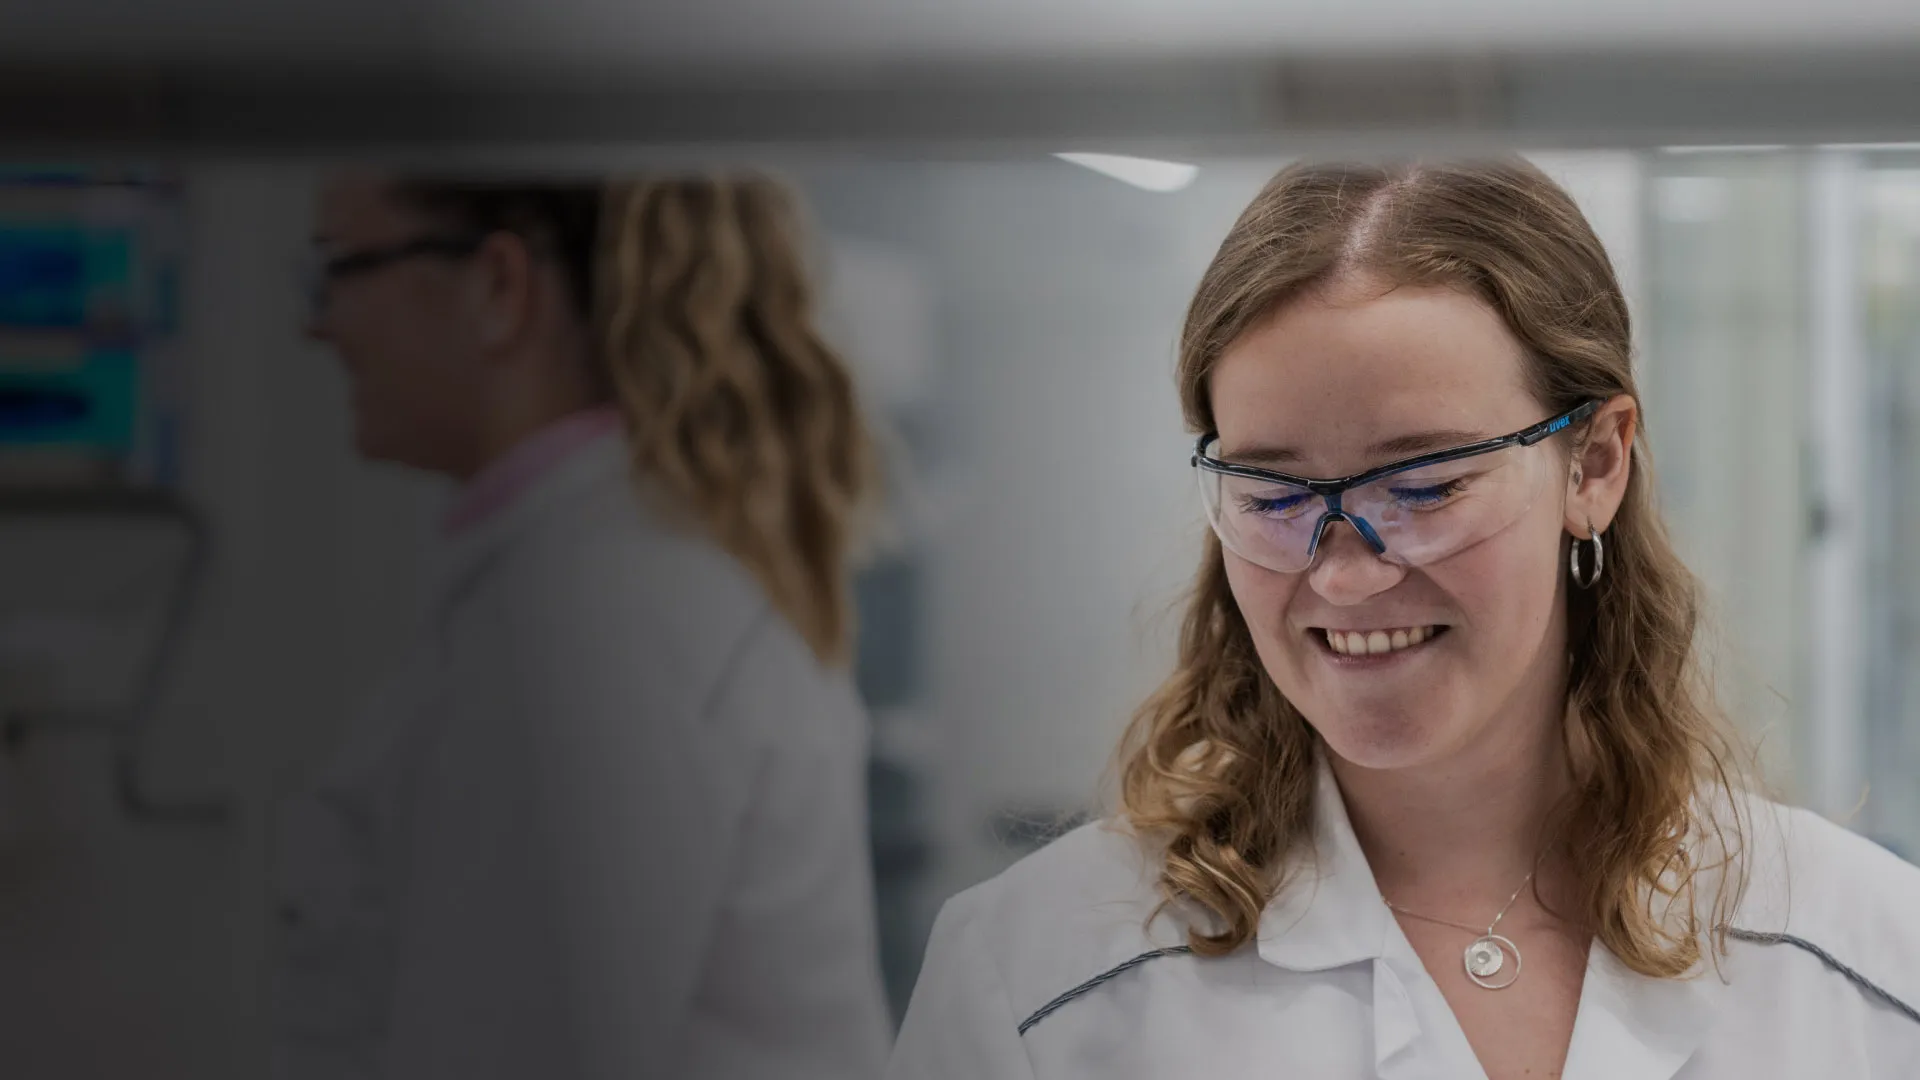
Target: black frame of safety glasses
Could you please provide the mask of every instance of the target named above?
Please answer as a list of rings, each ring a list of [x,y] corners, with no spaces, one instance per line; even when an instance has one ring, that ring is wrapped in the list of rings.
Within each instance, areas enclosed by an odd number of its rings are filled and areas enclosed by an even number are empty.
[[[429,234],[388,245],[352,251],[329,258],[314,257],[303,270],[303,285],[310,312],[317,314],[325,308],[328,290],[337,282],[373,272],[404,261],[417,258],[463,259],[474,255],[491,235],[488,231],[453,234]]]
[[[318,265],[319,276],[328,281],[359,275],[408,259],[424,257],[464,258],[473,255],[487,239],[487,233],[476,232],[456,235],[427,235],[385,246],[353,251],[323,260]]]
[[[1377,467],[1345,478],[1326,480],[1315,480],[1251,466],[1234,464],[1205,454],[1205,447],[1219,437],[1217,431],[1210,431],[1199,437],[1190,464],[1214,472],[1300,487],[1323,497],[1334,497],[1348,490],[1400,472],[1475,456],[1514,446],[1531,446],[1593,415],[1604,403],[1599,399],[1591,399],[1568,411],[1513,433],[1443,450],[1430,452]]]

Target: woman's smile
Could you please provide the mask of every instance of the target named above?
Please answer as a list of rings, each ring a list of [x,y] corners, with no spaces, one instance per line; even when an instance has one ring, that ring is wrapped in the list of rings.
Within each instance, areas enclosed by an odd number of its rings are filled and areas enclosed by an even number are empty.
[[[1426,648],[1450,628],[1443,624],[1422,624],[1418,625],[1385,626],[1369,629],[1309,628],[1308,637],[1336,667],[1377,669],[1387,664],[1411,659],[1426,652]]]

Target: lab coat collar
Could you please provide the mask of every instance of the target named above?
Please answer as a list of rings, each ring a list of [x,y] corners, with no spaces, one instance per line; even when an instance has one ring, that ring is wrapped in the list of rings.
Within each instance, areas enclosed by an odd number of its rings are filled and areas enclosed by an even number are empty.
[[[510,502],[485,520],[442,540],[437,595],[443,608],[456,602],[499,554],[527,534],[566,516],[568,509],[590,499],[613,483],[627,484],[630,473],[629,441],[619,434],[609,434],[574,448],[567,456],[550,467]]]
[[[1710,933],[1702,937],[1703,956],[1693,971],[1678,979],[1653,978],[1633,971],[1597,939],[1592,943],[1563,1080],[1595,1080],[1625,1077],[1667,1080],[1681,1069],[1707,1037],[1730,991],[1726,969],[1732,958],[1714,956],[1715,936]],[[1784,865],[1777,825],[1765,803],[1750,801],[1742,808],[1730,800],[1746,798],[1716,790],[1698,794],[1701,815],[1722,818],[1740,811],[1744,836],[1736,857],[1756,860],[1760,876],[1745,895],[1738,920],[1771,927],[1784,912],[1786,894],[1768,870]],[[1690,843],[1694,863],[1705,867],[1696,883],[1694,916],[1703,925],[1711,925],[1717,891],[1727,887],[1727,854],[1717,835],[1695,836]],[[1641,902],[1662,910],[1650,889],[1642,889]]]
[[[474,527],[510,505],[555,467],[572,457],[580,448],[618,434],[624,425],[623,416],[617,405],[605,404],[580,410],[539,428],[485,467],[460,489],[442,520],[442,531],[451,537]]]
[[[1596,939],[1592,945],[1562,1080],[1669,1080],[1687,1061],[1704,1040],[1727,987],[1721,974],[1710,961],[1684,979],[1649,978],[1630,969]]]
[[[1289,859],[1281,891],[1265,911],[1259,924],[1258,955],[1278,967],[1304,972],[1321,971],[1380,957],[1384,952],[1390,916],[1354,832],[1334,775],[1322,752],[1319,756],[1313,809],[1314,843]]]
[[[1385,1076],[1391,1060],[1416,1041],[1421,1030],[1401,975],[1421,981],[1417,960],[1406,947],[1391,949],[1397,932],[1354,831],[1332,770],[1320,755],[1314,805],[1314,844],[1290,860],[1284,887],[1261,917],[1257,951],[1265,961],[1292,971],[1313,972],[1373,960],[1375,964],[1376,1061]],[[1704,1038],[1727,986],[1710,960],[1685,979],[1661,979],[1638,975],[1596,940],[1592,945],[1563,1080],[1668,1080],[1684,1065]]]

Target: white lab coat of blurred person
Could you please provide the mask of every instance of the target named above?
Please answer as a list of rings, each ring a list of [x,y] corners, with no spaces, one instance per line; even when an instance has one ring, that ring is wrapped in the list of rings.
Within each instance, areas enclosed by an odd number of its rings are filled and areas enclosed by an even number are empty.
[[[638,496],[628,422],[605,402],[549,416],[470,473],[450,517],[433,597],[412,655],[327,766],[296,797],[286,800],[278,837],[281,936],[276,988],[275,1072],[282,1078],[834,1078],[877,1076],[883,1068],[889,1029],[877,962],[865,795],[866,717],[845,672],[823,662],[749,569],[687,523]],[[349,177],[336,180],[322,199],[323,237],[331,265],[369,251],[388,256],[374,271],[333,273],[324,327],[360,387],[374,381],[378,343],[343,340],[349,295],[373,308],[405,270],[512,281],[514,240],[486,205],[407,196],[391,178]],[[359,447],[367,456],[409,461],[383,445],[377,387],[356,395]],[[503,270],[455,246],[461,216],[508,249]]]

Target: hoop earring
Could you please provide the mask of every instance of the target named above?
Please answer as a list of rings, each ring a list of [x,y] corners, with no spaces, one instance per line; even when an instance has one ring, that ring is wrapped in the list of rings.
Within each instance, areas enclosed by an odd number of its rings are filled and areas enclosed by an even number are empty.
[[[1590,544],[1592,550],[1591,569],[1590,574],[1583,577],[1581,570],[1580,547],[1581,540],[1575,539],[1570,543],[1569,554],[1570,575],[1575,585],[1584,590],[1589,589],[1600,580],[1604,569],[1604,547],[1600,536],[1589,523]]]

